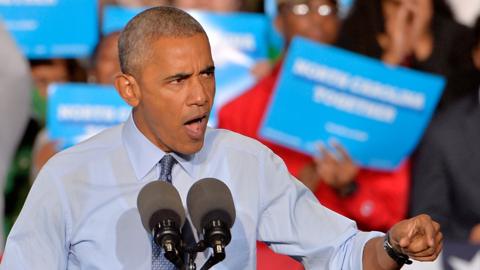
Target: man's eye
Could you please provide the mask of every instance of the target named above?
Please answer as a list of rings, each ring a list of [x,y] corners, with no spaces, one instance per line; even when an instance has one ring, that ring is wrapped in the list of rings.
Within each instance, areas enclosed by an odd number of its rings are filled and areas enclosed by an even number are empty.
[[[172,84],[179,84],[185,81],[185,79],[183,78],[176,78],[178,79],[174,79],[169,82]]]
[[[203,75],[201,76],[206,77],[210,77],[214,76],[214,71],[207,71],[201,74]]]

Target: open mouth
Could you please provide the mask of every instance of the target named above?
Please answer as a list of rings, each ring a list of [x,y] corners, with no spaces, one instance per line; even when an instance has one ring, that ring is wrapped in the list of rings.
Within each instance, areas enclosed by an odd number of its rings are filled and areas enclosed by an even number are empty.
[[[191,138],[197,140],[202,138],[206,128],[207,119],[207,115],[202,115],[202,116],[194,118],[184,123],[185,128],[186,126],[187,133]]]
[[[184,125],[189,125],[197,123],[201,123],[205,118],[206,120],[206,116],[205,115],[197,118],[195,118],[184,123]]]

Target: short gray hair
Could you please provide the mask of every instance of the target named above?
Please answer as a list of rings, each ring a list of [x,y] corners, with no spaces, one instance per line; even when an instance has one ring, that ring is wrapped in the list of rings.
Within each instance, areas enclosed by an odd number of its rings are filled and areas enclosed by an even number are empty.
[[[139,72],[144,61],[150,53],[149,45],[160,37],[189,37],[198,34],[207,34],[200,23],[187,13],[177,8],[165,6],[158,6],[146,10],[140,13],[130,20],[121,34],[118,43],[121,71],[126,74],[135,75]]]

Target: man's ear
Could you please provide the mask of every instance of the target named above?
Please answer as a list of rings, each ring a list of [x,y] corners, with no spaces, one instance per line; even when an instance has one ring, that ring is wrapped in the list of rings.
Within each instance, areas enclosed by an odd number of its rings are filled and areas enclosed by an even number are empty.
[[[114,85],[118,92],[124,101],[130,105],[130,106],[135,107],[139,104],[141,97],[141,93],[138,85],[135,78],[130,75],[124,73],[116,75]]]

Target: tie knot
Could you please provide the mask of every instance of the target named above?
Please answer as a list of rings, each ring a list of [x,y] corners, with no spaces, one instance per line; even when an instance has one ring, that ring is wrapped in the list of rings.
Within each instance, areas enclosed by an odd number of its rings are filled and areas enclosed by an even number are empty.
[[[171,183],[172,182],[172,178],[171,173],[173,167],[177,161],[176,160],[172,155],[171,155],[168,154],[163,157],[162,158],[159,163],[160,163],[161,169],[160,176],[160,180],[166,181]]]

